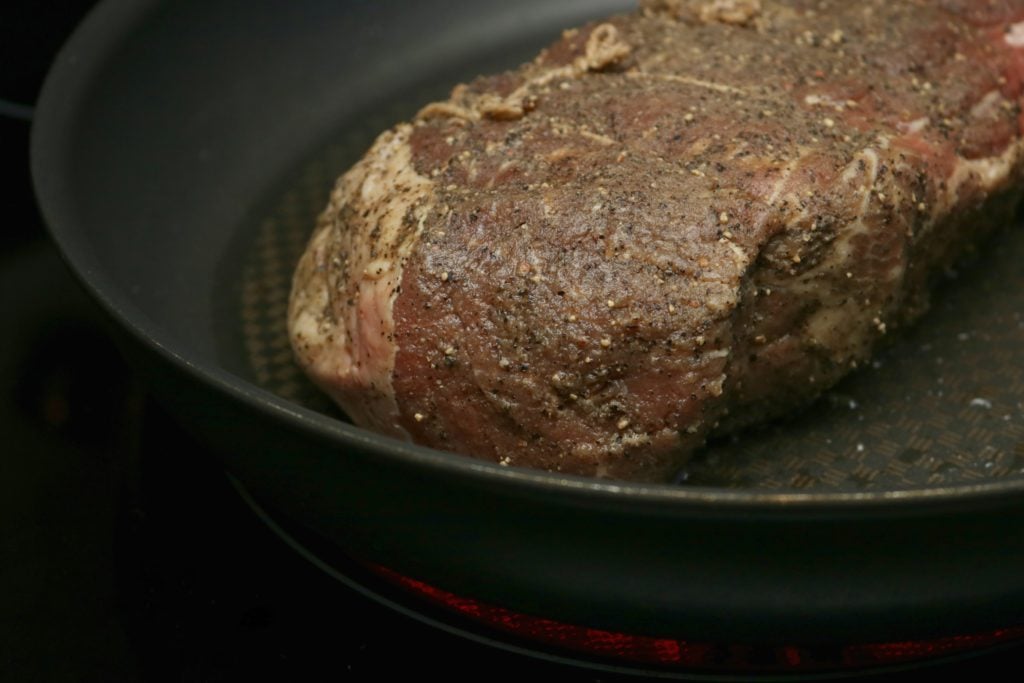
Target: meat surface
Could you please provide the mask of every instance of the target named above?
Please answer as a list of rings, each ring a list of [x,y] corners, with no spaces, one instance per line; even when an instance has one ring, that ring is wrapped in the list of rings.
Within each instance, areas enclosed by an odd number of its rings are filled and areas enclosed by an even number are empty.
[[[930,284],[963,250],[1012,216],[1021,190],[1024,71],[1024,0],[643,0],[637,12],[573,29],[522,68],[455,87],[449,100],[427,105],[414,120],[383,133],[362,160],[340,178],[295,274],[288,324],[297,360],[358,424],[416,442],[505,464],[611,478],[664,482],[705,439],[802,407],[867,359],[881,341],[925,312]]]

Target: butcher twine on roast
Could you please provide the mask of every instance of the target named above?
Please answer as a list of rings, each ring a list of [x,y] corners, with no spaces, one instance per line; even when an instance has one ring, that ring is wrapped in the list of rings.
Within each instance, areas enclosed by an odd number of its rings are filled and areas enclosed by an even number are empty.
[[[317,384],[337,401],[355,423],[426,445],[511,465],[622,479],[666,481],[704,440],[804,405],[865,361],[878,342],[925,311],[930,280],[970,243],[1011,217],[1021,190],[1024,0],[708,0],[645,0],[637,12],[572,30],[520,69],[476,80],[380,136],[366,156],[338,181],[295,276],[289,323],[296,357]]]

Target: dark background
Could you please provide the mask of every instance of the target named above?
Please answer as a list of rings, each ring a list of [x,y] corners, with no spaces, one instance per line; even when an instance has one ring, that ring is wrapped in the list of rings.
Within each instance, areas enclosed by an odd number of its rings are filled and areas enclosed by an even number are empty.
[[[376,680],[389,674],[422,677],[437,674],[450,679],[521,680],[528,676],[553,675],[564,681],[618,680],[617,676],[574,669],[494,649],[445,632],[381,606],[315,568],[270,532],[236,493],[214,457],[193,441],[154,403],[118,353],[110,325],[70,276],[46,235],[33,198],[27,165],[32,109],[48,66],[61,43],[93,3],[87,0],[42,3],[9,0],[0,7],[0,156],[4,167],[0,243],[0,457],[0,681],[165,681],[302,680],[328,675],[339,680]],[[944,672],[999,681],[1002,667],[1018,663],[1018,649],[941,667]],[[931,680],[937,670],[889,675],[875,680]]]

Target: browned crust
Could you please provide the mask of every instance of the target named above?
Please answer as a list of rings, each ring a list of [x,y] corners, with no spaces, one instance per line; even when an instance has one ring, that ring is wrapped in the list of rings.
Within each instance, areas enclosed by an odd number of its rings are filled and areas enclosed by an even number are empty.
[[[808,401],[866,359],[880,340],[924,311],[929,276],[995,222],[1016,199],[1019,178],[1021,53],[1004,38],[1024,13],[1024,3],[953,2],[713,2],[724,14],[700,11],[710,3],[645,1],[643,11],[572,31],[523,68],[456,88],[450,101],[423,109],[410,140],[415,171],[435,184],[421,239],[405,265],[394,307],[395,345],[393,385],[403,428],[422,443],[502,462],[566,472],[637,479],[665,479],[713,430],[731,429]]]

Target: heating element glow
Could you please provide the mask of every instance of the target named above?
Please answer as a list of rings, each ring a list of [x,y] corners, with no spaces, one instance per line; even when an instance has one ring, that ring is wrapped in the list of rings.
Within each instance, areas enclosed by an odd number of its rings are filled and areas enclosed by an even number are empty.
[[[856,669],[919,662],[982,650],[997,645],[1024,639],[1024,626],[996,629],[986,632],[931,639],[829,646],[769,645],[710,643],[676,638],[633,635],[565,623],[545,618],[521,614],[508,609],[457,595],[382,567],[374,566],[373,570],[388,580],[445,608],[502,632],[553,648],[623,662],[677,668],[753,672],[817,671],[841,669]]]

